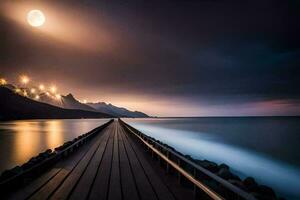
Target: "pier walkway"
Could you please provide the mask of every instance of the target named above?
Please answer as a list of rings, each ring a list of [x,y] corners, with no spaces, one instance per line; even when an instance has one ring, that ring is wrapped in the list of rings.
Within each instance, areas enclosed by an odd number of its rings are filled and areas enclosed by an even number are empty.
[[[113,200],[125,199],[126,200],[153,200],[158,199],[162,200],[183,199],[193,199],[193,191],[180,185],[176,176],[169,176],[166,171],[161,168],[159,162],[154,161],[149,154],[145,151],[145,147],[134,139],[132,135],[128,134],[117,120],[116,120],[94,137],[88,144],[84,145],[78,150],[67,157],[58,161],[55,165],[32,181],[5,197],[4,199],[28,199],[32,200],[55,199],[78,199],[82,200],[86,199]]]

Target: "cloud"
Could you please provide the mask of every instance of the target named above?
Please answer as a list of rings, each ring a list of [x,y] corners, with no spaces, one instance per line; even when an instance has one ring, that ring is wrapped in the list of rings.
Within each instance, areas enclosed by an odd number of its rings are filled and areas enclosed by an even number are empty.
[[[4,12],[8,18],[2,18],[0,56],[1,72],[8,75],[27,72],[38,79],[55,80],[66,93],[71,88],[77,96],[93,100],[107,100],[135,109],[148,110],[146,104],[159,114],[167,115],[204,114],[234,114],[232,110],[240,114],[260,114],[272,112],[263,108],[264,102],[272,102],[283,109],[282,113],[294,113],[290,108],[278,102],[289,102],[297,107],[300,95],[299,82],[300,70],[298,66],[300,61],[299,18],[296,14],[296,5],[291,9],[286,1],[273,1],[238,3],[218,1],[134,1],[128,2],[113,0],[108,2],[104,1],[71,1],[48,2],[30,1],[23,3],[9,3]],[[32,5],[38,5],[46,14],[48,25],[42,29],[34,30],[23,21],[23,16]],[[176,106],[175,110],[169,111],[168,105]]]

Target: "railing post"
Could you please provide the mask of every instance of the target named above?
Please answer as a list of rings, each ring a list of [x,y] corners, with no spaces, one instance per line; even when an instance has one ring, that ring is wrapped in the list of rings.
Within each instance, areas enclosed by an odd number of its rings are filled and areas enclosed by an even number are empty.
[[[193,189],[194,199],[198,199],[199,195],[199,191],[198,187],[194,184],[193,185]],[[197,178],[197,171],[195,167],[193,170],[193,176],[196,180]]]
[[[183,178],[180,172],[178,172],[178,181],[181,186],[183,182],[182,178]],[[177,160],[177,163],[180,168],[182,165],[182,163],[179,157]]]
[[[168,162],[166,162],[166,169],[167,173],[170,173],[170,166]],[[170,159],[170,155],[169,151],[167,151],[167,155],[166,155],[168,159]]]
[[[155,151],[151,150],[151,156],[153,160],[154,158],[154,152]],[[154,149],[155,148],[155,144],[153,144]]]

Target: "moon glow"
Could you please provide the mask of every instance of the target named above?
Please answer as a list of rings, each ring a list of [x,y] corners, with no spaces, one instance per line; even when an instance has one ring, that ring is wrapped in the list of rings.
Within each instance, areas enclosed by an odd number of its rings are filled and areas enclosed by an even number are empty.
[[[32,10],[28,12],[27,16],[27,20],[30,25],[34,27],[38,27],[43,25],[44,24],[46,19],[42,11],[38,10]]]

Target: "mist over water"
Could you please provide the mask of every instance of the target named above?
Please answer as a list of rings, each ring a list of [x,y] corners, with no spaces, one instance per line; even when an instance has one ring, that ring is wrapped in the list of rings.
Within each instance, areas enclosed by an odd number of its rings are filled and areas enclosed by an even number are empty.
[[[57,119],[52,120],[22,120],[16,121],[0,122],[0,174],[4,169],[9,169],[17,165],[21,165],[26,162],[32,157],[38,155],[39,153],[48,149],[53,149],[61,145],[65,142],[73,139],[78,136],[87,132],[107,122],[109,119]]]
[[[300,118],[292,117],[267,117],[265,118],[173,118],[151,119],[125,119],[125,121],[146,134],[151,136],[168,144],[184,154],[188,154],[197,159],[206,159],[220,164],[225,163],[231,167],[231,170],[243,178],[250,176],[254,177],[258,183],[270,186],[280,195],[288,199],[300,199],[300,156],[298,152],[300,144]]]

